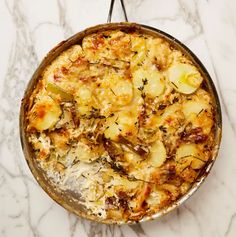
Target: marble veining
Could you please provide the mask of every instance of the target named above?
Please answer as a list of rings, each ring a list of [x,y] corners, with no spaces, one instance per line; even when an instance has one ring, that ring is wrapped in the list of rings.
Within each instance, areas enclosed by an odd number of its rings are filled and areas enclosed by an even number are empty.
[[[206,67],[216,85],[221,100],[223,117],[223,136],[219,156],[209,176],[197,193],[179,208],[160,219],[140,224],[129,226],[111,226],[95,223],[79,218],[69,213],[52,201],[38,185],[29,170],[22,154],[19,138],[18,120],[20,103],[26,86],[31,76],[39,63],[49,50],[59,42],[87,27],[106,22],[110,0],[49,0],[0,0],[0,30],[1,34],[0,47],[0,152],[0,237],[47,237],[51,236],[64,237],[107,237],[111,236],[120,237],[152,237],[156,236],[177,237],[209,237],[213,236],[226,237],[236,237],[236,162],[235,155],[236,133],[236,82],[234,76],[234,71],[236,64],[236,1],[230,0],[125,0],[129,21],[151,25],[169,33],[186,44],[201,60]],[[123,14],[118,0],[114,7],[113,21],[124,21]]]

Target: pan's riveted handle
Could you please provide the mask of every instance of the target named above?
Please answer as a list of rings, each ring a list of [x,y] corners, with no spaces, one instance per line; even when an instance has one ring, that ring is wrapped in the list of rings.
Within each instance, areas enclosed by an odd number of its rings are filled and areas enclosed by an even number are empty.
[[[107,23],[110,23],[112,18],[113,9],[115,0],[111,0],[109,11],[108,16]],[[120,0],[120,1],[124,15],[125,21],[128,22],[128,19],[125,7],[124,0]]]

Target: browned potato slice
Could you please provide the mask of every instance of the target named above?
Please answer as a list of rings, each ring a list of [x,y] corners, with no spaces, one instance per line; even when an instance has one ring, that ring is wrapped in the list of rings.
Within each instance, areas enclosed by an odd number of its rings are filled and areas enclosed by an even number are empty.
[[[58,103],[53,100],[50,96],[45,95],[40,97],[34,105],[32,109],[29,114],[29,119],[31,127],[33,127],[40,131],[41,131],[52,128],[57,122],[62,112],[60,107]]]

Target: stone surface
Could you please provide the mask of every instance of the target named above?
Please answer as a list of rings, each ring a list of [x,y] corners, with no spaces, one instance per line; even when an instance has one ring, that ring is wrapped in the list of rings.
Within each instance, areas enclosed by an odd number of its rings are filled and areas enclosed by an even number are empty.
[[[70,214],[51,200],[35,181],[26,163],[22,153],[19,137],[18,119],[20,102],[27,84],[37,66],[48,51],[60,41],[89,26],[106,22],[110,1],[106,0],[49,0],[0,0],[0,53],[0,149],[0,237],[7,237],[49,237],[53,236],[62,237],[86,237],[108,237],[112,236],[119,237],[154,237],[159,236],[172,237],[176,236],[183,237],[207,237],[216,236],[236,237],[236,231],[236,148],[236,82],[234,72],[236,65],[236,0],[228,0],[126,0],[127,13],[130,21],[150,25],[169,33],[187,45],[201,60],[208,70],[216,85],[221,100],[223,116],[223,137],[219,156],[209,176],[199,190],[184,205],[161,219],[133,226],[109,226],[90,222]],[[114,7],[114,21],[121,21],[125,20],[118,0]]]

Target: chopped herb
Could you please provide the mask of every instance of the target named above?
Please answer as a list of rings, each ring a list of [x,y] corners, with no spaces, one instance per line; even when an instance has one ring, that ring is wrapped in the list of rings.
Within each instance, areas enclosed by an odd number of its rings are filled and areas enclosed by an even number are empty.
[[[167,128],[162,125],[160,127],[159,125],[159,130],[160,130],[165,133],[167,133]]]
[[[202,110],[196,115],[199,116],[204,110],[205,109],[200,109]]]
[[[174,85],[174,87],[178,89],[178,87],[174,82],[170,82]]]
[[[148,83],[148,82],[147,78],[143,78],[145,79],[142,79],[143,85],[147,85]]]
[[[110,35],[103,35],[103,38],[108,39],[106,38],[110,38]]]
[[[158,111],[152,110],[152,114],[156,114],[157,112]]]
[[[143,91],[144,87],[145,86],[142,86],[138,87],[138,90]]]
[[[142,94],[141,92],[141,96],[144,100],[146,98],[146,94],[143,92]]]
[[[179,101],[180,100],[176,97],[175,96],[172,102],[173,103],[175,103]]]
[[[115,92],[110,88],[111,92],[116,96]]]
[[[163,104],[161,104],[158,106],[158,110],[164,110],[165,109],[167,105]]]

